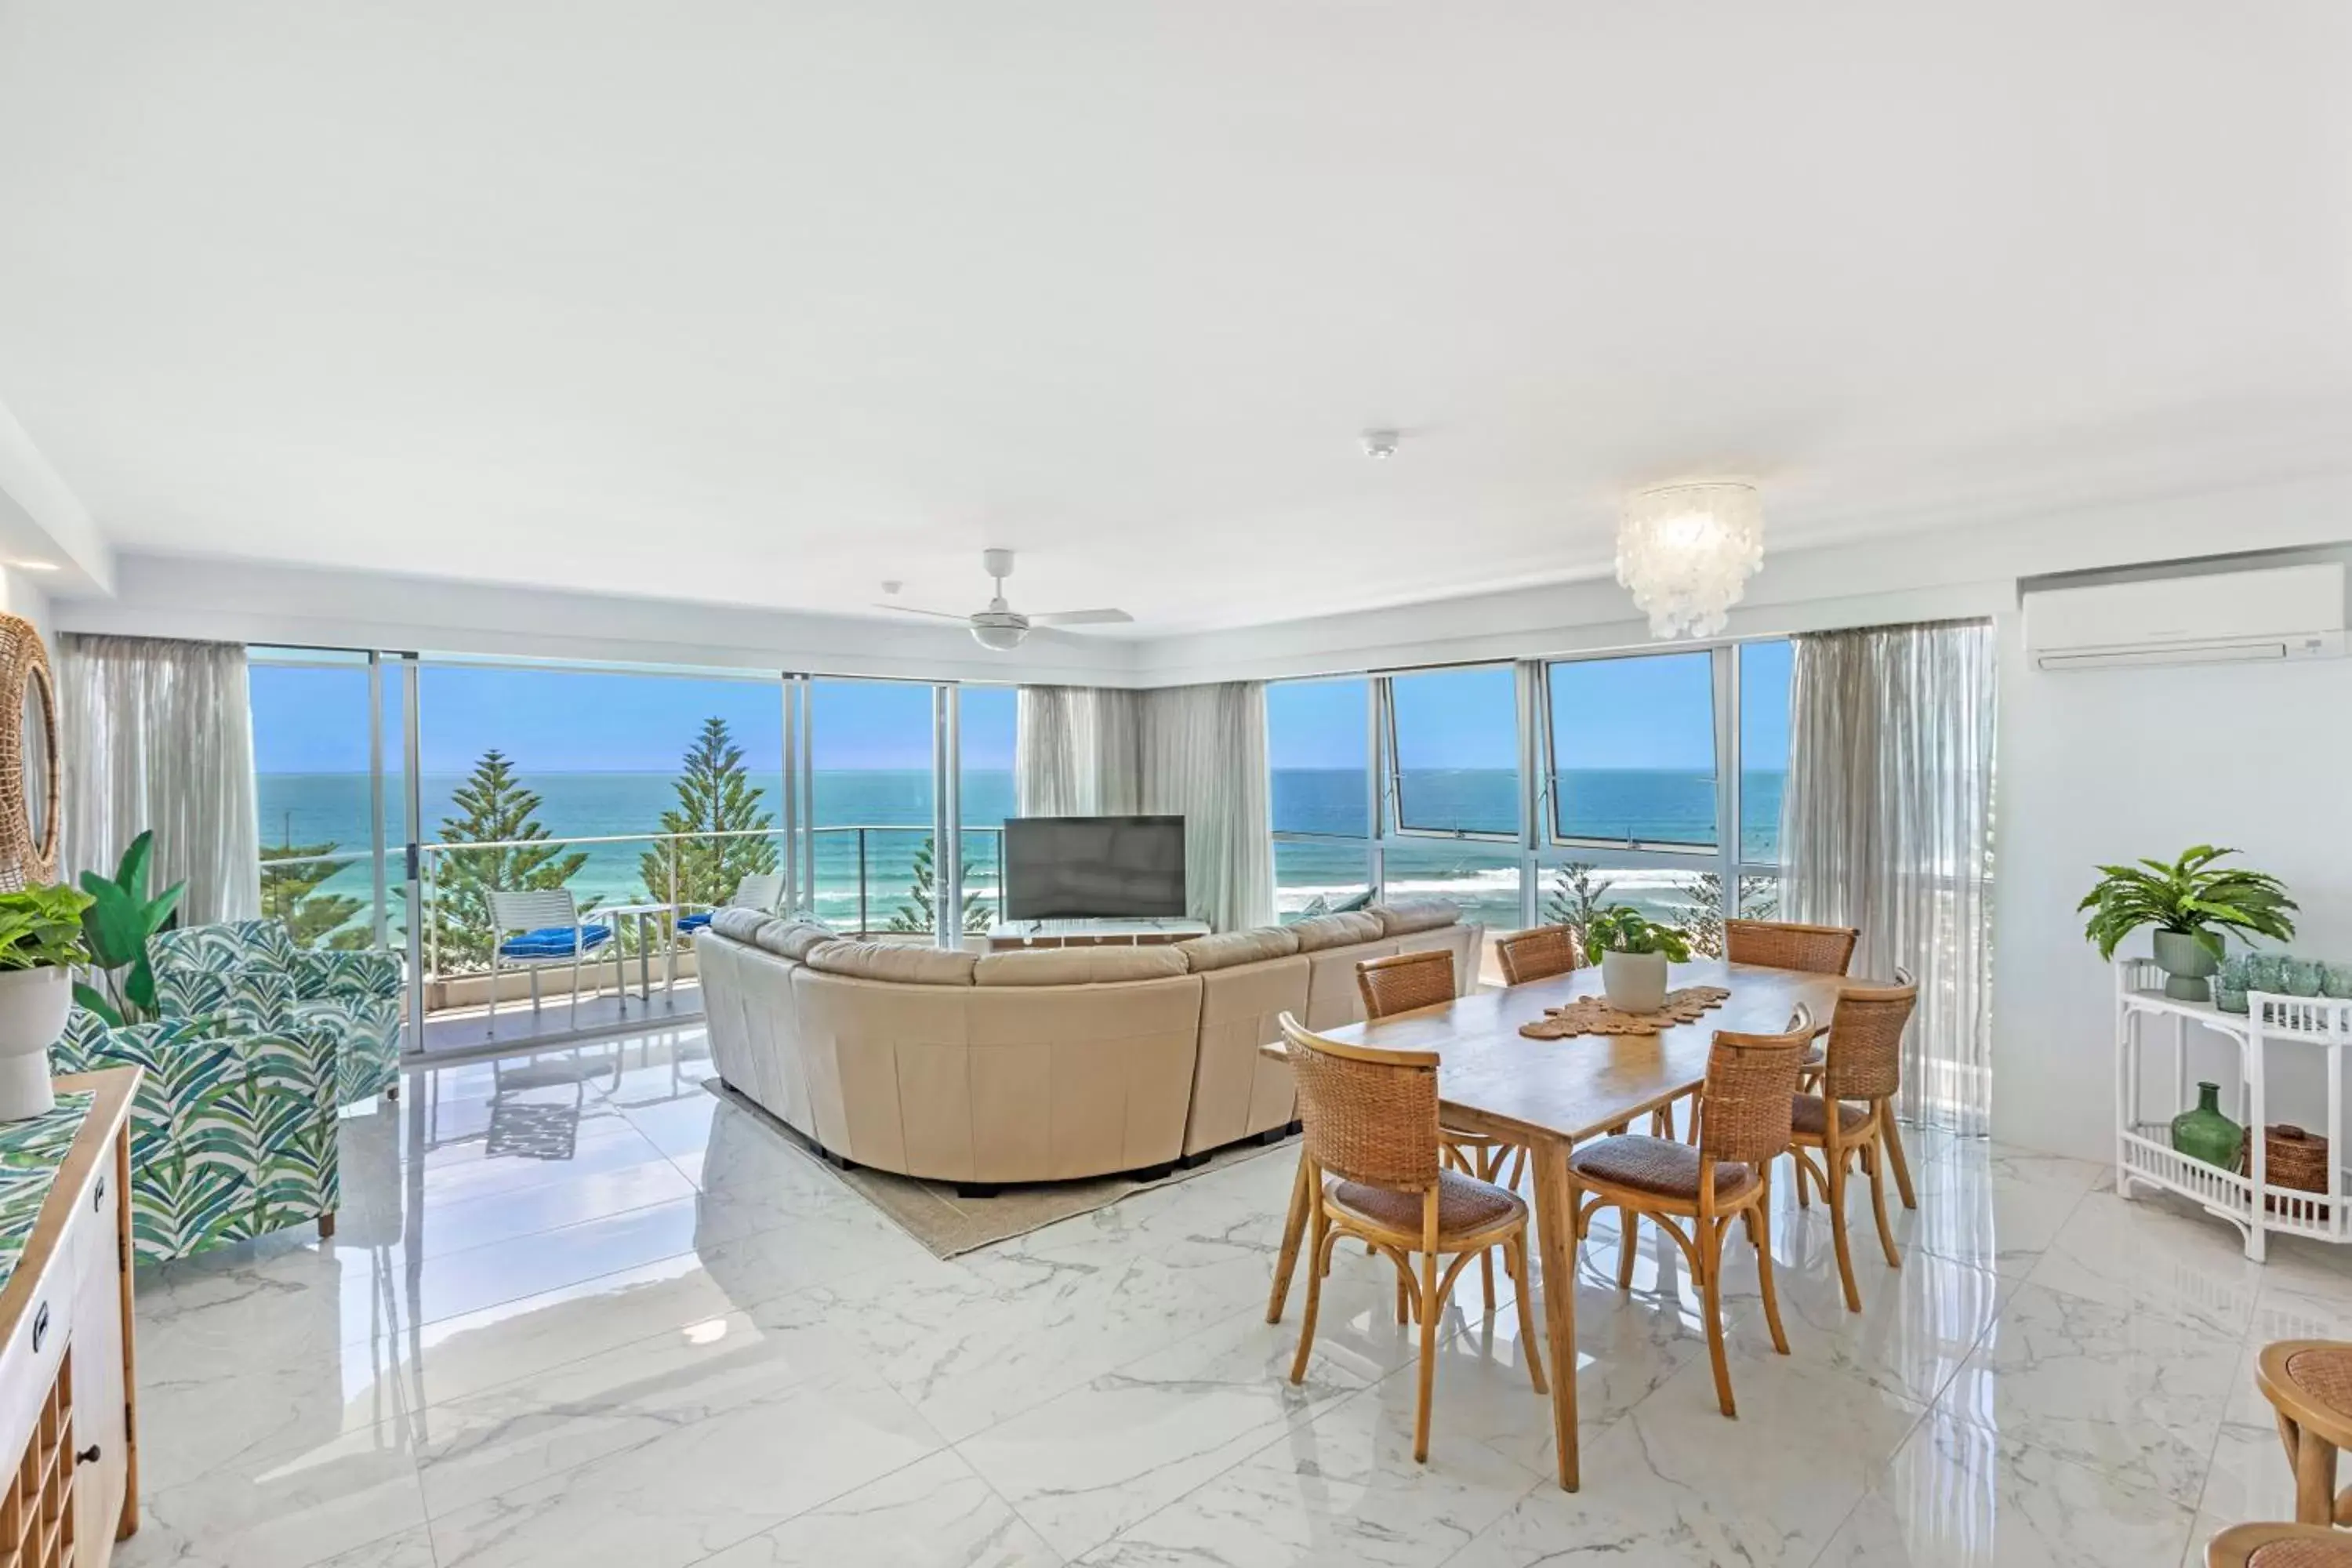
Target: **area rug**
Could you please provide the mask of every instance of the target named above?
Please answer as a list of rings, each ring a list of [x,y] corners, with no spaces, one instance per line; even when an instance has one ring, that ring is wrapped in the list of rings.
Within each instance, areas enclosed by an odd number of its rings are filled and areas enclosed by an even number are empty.
[[[745,1097],[714,1079],[704,1080],[706,1089],[757,1116],[798,1148],[814,1156],[841,1184],[870,1203],[937,1257],[950,1258],[1111,1205],[1137,1194],[1181,1184],[1221,1169],[1292,1148],[1296,1135],[1271,1145],[1250,1141],[1211,1152],[1198,1164],[1150,1182],[1121,1174],[1070,1182],[1004,1186],[993,1198],[960,1197],[953,1184],[927,1181],[857,1167],[844,1170],[824,1160],[812,1142]]]

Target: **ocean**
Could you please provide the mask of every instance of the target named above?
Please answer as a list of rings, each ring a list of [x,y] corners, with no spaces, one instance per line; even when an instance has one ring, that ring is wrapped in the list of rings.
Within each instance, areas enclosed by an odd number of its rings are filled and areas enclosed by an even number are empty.
[[[1661,770],[1594,770],[1561,773],[1551,795],[1562,835],[1606,840],[1703,844],[1713,837],[1715,782],[1706,773]],[[932,790],[929,771],[825,771],[815,773],[814,821],[820,828],[866,826],[864,895],[868,926],[878,927],[907,896],[915,854],[929,834]],[[320,890],[368,898],[369,781],[364,773],[261,773],[257,796],[264,846],[333,844],[357,857]],[[542,798],[536,818],[552,837],[595,837],[658,832],[661,813],[676,806],[671,773],[612,772],[533,774],[520,781]],[[1440,839],[1388,853],[1391,891],[1443,891],[1461,899],[1491,923],[1517,917],[1518,861],[1511,846]],[[1407,826],[1443,832],[1517,831],[1517,776],[1508,770],[1408,771],[1400,782],[1400,808]],[[1360,836],[1367,829],[1366,784],[1361,771],[1277,770],[1272,779],[1273,820],[1277,832]],[[1277,842],[1277,907],[1293,914],[1319,896],[1335,902],[1364,888],[1367,856],[1357,846]],[[968,887],[992,894],[996,882],[995,836],[968,830],[998,826],[1014,809],[1011,773],[971,771],[961,777]],[[859,920],[859,834],[822,831],[817,837],[818,916],[845,927]],[[646,896],[638,867],[645,842],[582,846],[589,858],[570,885],[583,899],[612,903]],[[1742,780],[1742,857],[1770,859],[1777,838],[1782,774],[1751,772]],[[424,841],[437,840],[463,775],[428,775],[423,780]],[[781,814],[781,774],[752,774],[772,816]],[[404,842],[394,797],[386,841]],[[1625,879],[1622,887],[1661,879],[1653,874]]]

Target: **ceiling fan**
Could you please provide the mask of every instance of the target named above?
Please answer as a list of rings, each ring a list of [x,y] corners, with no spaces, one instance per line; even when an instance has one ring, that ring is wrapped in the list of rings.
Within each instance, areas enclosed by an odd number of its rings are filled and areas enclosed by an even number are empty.
[[[995,581],[995,592],[987,607],[967,616],[919,608],[895,603],[877,604],[876,608],[965,622],[977,643],[992,650],[1006,651],[1018,647],[1034,628],[1129,623],[1134,618],[1123,609],[1105,608],[1027,615],[1011,609],[1003,593],[1003,581],[1014,571],[1014,552],[1006,549],[990,549],[982,552],[983,571]],[[895,584],[885,584],[886,588],[895,591]]]

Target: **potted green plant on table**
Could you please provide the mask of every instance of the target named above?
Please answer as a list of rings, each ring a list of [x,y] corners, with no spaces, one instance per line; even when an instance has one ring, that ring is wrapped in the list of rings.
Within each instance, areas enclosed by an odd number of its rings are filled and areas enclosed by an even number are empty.
[[[54,1102],[46,1053],[63,1030],[72,997],[71,968],[89,960],[81,917],[92,899],[68,886],[45,886],[0,893],[0,1121],[19,1121],[47,1113]]]
[[[2102,879],[2080,902],[2077,911],[2089,911],[2084,934],[2108,961],[2124,939],[2140,927],[2154,927],[2154,957],[2167,975],[2165,994],[2179,1000],[2210,1001],[2208,982],[2223,956],[2226,932],[2286,941],[2295,932],[2292,913],[2298,908],[2278,879],[2266,873],[2214,864],[2238,851],[2204,845],[2190,847],[2172,863],[2145,858],[2134,866],[2101,865]]]
[[[152,899],[147,892],[152,831],[142,832],[126,850],[114,879],[84,871],[79,883],[90,899],[80,918],[90,961],[105,988],[77,983],[72,998],[113,1028],[152,1020],[156,1016],[155,983],[148,954],[149,940],[166,927],[178,905],[186,884],[177,882]]]
[[[1601,967],[1604,996],[1610,1006],[1629,1015],[1655,1012],[1664,1005],[1668,963],[1689,962],[1690,949],[1686,935],[1677,928],[1654,921],[1631,906],[1618,905],[1593,911],[1585,924],[1586,957]]]

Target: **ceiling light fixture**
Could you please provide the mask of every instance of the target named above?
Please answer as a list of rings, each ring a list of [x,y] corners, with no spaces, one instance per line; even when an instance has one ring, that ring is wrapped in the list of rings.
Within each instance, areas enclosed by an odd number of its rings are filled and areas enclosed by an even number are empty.
[[[1385,460],[1396,455],[1400,441],[1400,433],[1393,429],[1370,429],[1363,432],[1360,437],[1361,445],[1367,457],[1376,460]]]
[[[57,563],[37,559],[19,559],[7,561],[5,564],[13,569],[39,573],[56,572],[61,568]]]
[[[1642,491],[1627,500],[1619,528],[1615,558],[1618,581],[1630,590],[1635,605],[1647,615],[1654,637],[1716,636],[1727,629],[1729,608],[1741,598],[1747,579],[1761,568],[1764,521],[1756,487],[1734,480],[1664,485]]]

